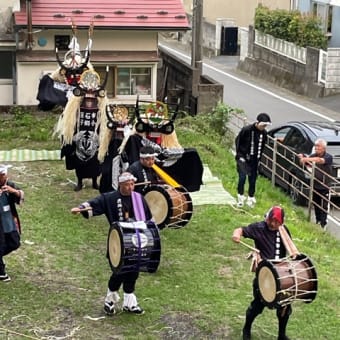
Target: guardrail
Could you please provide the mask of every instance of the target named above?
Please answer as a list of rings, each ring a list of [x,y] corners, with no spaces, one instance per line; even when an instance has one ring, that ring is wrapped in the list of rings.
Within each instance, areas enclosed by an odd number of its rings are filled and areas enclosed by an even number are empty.
[[[315,203],[313,200],[313,190],[312,188],[314,181],[319,181],[314,177],[315,169],[315,164],[312,164],[309,170],[302,166],[302,170],[306,177],[310,179],[308,183],[304,182],[293,173],[282,168],[277,162],[277,156],[278,152],[277,148],[279,141],[269,136],[265,147],[270,148],[268,141],[272,140],[273,148],[270,149],[273,153],[272,158],[267,158],[265,154],[263,154],[260,162],[260,166],[264,167],[267,171],[271,173],[270,179],[273,187],[278,185],[275,183],[280,180],[285,183],[291,197],[298,195],[302,198],[306,200],[307,204],[309,221],[311,217],[312,208]],[[324,172],[324,175],[329,177],[331,183],[328,204],[328,215],[338,222],[340,223],[340,219],[333,213],[339,209],[339,206],[332,202],[332,198],[336,197],[340,197],[340,181]],[[237,134],[242,127],[250,123],[244,115],[233,113],[231,116],[232,119],[227,123],[231,125],[231,129]],[[283,151],[280,156],[285,158],[289,164],[296,165],[298,154],[292,151],[292,150],[281,143],[280,145]],[[280,170],[289,174],[290,181],[282,177],[279,172]],[[287,151],[294,155],[293,159],[286,157]],[[271,161],[272,163],[272,167],[267,166]],[[317,205],[321,209],[325,211],[322,206]]]
[[[266,177],[270,178],[272,185],[275,186],[278,184],[285,189],[290,195],[292,199],[300,202],[305,201],[308,209],[308,216],[311,220],[311,212],[314,205],[316,205],[322,210],[326,212],[336,220],[340,222],[339,218],[332,213],[340,208],[331,200],[335,197],[340,197],[340,183],[338,179],[318,169],[323,176],[322,180],[315,178],[315,164],[311,163],[309,167],[303,166],[299,167],[298,162],[299,156],[292,149],[285,146],[278,140],[268,136],[268,141],[264,147],[270,150],[269,154],[272,154],[272,157],[268,157],[268,153],[264,152],[261,159],[259,168],[262,173],[268,172]],[[313,187],[316,182],[323,183],[331,183],[330,188],[330,192],[327,204],[328,208],[327,211],[321,206],[313,201],[313,194],[321,196]],[[298,168],[301,176],[302,173],[302,178],[289,170],[290,166],[287,168],[283,168],[277,161],[278,157],[284,158],[285,163],[291,165],[291,169]],[[280,153],[278,150],[278,144],[280,147]],[[286,157],[288,153],[290,157]],[[300,196],[300,200],[296,198]]]

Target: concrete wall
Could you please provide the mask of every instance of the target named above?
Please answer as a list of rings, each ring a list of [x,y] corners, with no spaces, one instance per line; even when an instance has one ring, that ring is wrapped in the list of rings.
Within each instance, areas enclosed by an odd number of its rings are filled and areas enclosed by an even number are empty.
[[[248,52],[248,56],[239,62],[238,67],[239,69],[259,78],[266,80],[291,91],[298,94],[314,98],[317,97],[321,97],[325,95],[324,87],[317,83],[317,77],[319,58],[319,50],[314,48],[307,48],[307,53],[306,57],[307,63],[305,64],[295,61],[268,49],[255,44],[254,43],[254,33],[253,26],[249,28]]]
[[[180,106],[180,110],[191,112],[191,114],[211,112],[216,105],[223,100],[223,85],[218,83],[206,76],[202,75],[199,80],[198,84],[194,84],[198,93],[198,98],[193,97],[192,93],[194,74],[196,70],[176,57],[169,54],[161,48],[159,50],[159,55],[162,60],[162,67],[158,71],[158,85],[161,86],[164,82],[163,78],[167,73],[166,84],[164,91],[164,96],[167,97],[169,102],[176,102],[179,97],[181,99]],[[162,88],[158,88],[158,93],[162,92]]]
[[[327,51],[328,54],[327,59],[326,82],[325,87],[326,87],[325,91],[325,95],[329,95],[340,92],[340,48],[328,48]]]
[[[8,82],[5,80],[0,80],[0,106],[5,105],[12,105],[13,103],[13,84],[11,80],[8,80]]]
[[[19,10],[20,8],[20,0],[1,0],[0,5],[0,11],[9,7],[13,8],[13,10]]]
[[[237,26],[246,26],[253,25],[254,21],[255,9],[260,3],[272,9],[290,9],[290,0],[221,0],[202,0],[203,4],[203,16],[206,22],[215,25],[217,18],[229,18],[233,20]],[[183,0],[184,8],[188,14],[192,14],[192,8],[194,0]]]
[[[17,66],[18,81],[17,82],[17,105],[36,105],[39,103],[36,98],[38,91],[39,81],[43,70],[54,70],[48,63],[18,63]]]
[[[201,29],[202,33],[202,44],[203,54],[208,57],[220,55],[221,53],[221,34],[222,26],[227,27],[235,27],[234,22],[227,19],[218,19],[215,24],[210,24],[212,23],[206,22],[204,18],[203,20]],[[187,44],[191,46],[192,42],[192,31],[188,31],[184,33],[179,33],[178,38],[179,36],[179,41],[186,45]],[[189,23],[192,24],[192,16],[188,14]]]
[[[222,84],[217,83],[211,78],[206,76],[202,76],[198,85],[198,89],[199,95],[197,103],[197,113],[207,113],[212,112],[212,109],[215,108],[218,103],[223,101],[223,92],[224,88]]]
[[[11,8],[2,8],[4,9],[0,9],[0,36],[7,34],[13,33],[12,30],[12,12]]]

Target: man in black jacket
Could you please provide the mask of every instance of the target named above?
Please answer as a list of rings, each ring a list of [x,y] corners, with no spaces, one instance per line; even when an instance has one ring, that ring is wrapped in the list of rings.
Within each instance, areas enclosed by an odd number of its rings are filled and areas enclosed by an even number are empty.
[[[0,282],[9,282],[11,279],[6,272],[3,257],[20,247],[20,237],[21,227],[18,213],[15,206],[24,202],[24,192],[12,181],[8,179],[8,174],[7,174],[9,166],[0,164],[0,169]]]
[[[256,204],[255,194],[258,164],[260,160],[267,137],[267,131],[265,130],[267,126],[271,125],[271,120],[268,114],[264,113],[260,113],[257,117],[257,121],[254,123],[243,127],[239,133],[235,140],[236,148],[236,153],[237,169],[239,177],[237,189],[238,190],[237,203],[239,207],[243,206],[246,200],[244,193],[245,184],[247,177],[249,186],[248,191],[247,206],[252,207]]]
[[[301,164],[310,163],[315,163],[315,177],[313,183],[313,201],[316,223],[319,224],[322,228],[326,228],[329,202],[329,187],[331,180],[332,170],[333,156],[326,152],[327,142],[323,139],[320,138],[315,141],[314,146],[315,151],[311,155],[307,156],[299,154],[300,162]]]

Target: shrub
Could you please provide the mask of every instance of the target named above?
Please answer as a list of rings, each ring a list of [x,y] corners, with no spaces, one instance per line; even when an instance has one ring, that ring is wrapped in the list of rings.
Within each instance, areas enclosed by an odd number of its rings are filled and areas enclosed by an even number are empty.
[[[298,11],[290,11],[278,9],[272,10],[264,6],[260,5],[256,8],[255,15],[255,29],[278,38],[294,43],[299,46],[306,47],[313,47],[321,49],[325,49],[327,46],[327,38],[323,31],[322,31],[320,19],[312,15],[306,15],[302,14]]]

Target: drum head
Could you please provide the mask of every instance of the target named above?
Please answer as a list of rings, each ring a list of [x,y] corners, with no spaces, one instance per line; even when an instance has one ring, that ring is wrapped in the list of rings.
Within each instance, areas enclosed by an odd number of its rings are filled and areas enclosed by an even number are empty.
[[[276,279],[273,274],[272,269],[267,266],[263,266],[258,270],[258,274],[257,276],[259,285],[259,289],[262,297],[265,302],[270,303],[274,302],[274,301],[276,297]]]
[[[159,227],[161,229],[165,227],[166,223],[169,218],[169,211],[172,203],[171,202],[170,197],[166,190],[161,186],[150,186],[146,191],[144,197],[147,202],[152,214],[154,219],[156,223]]]
[[[114,272],[119,271],[119,269],[122,264],[122,255],[124,251],[123,246],[123,242],[120,230],[118,229],[116,225],[114,225],[109,231],[107,248],[108,252],[108,257],[111,268]]]
[[[277,271],[276,270],[272,262],[267,260],[262,260],[259,264],[256,271],[256,277],[257,283],[259,290],[260,295],[264,304],[270,308],[278,306],[277,301],[278,297],[276,292],[281,289]]]

